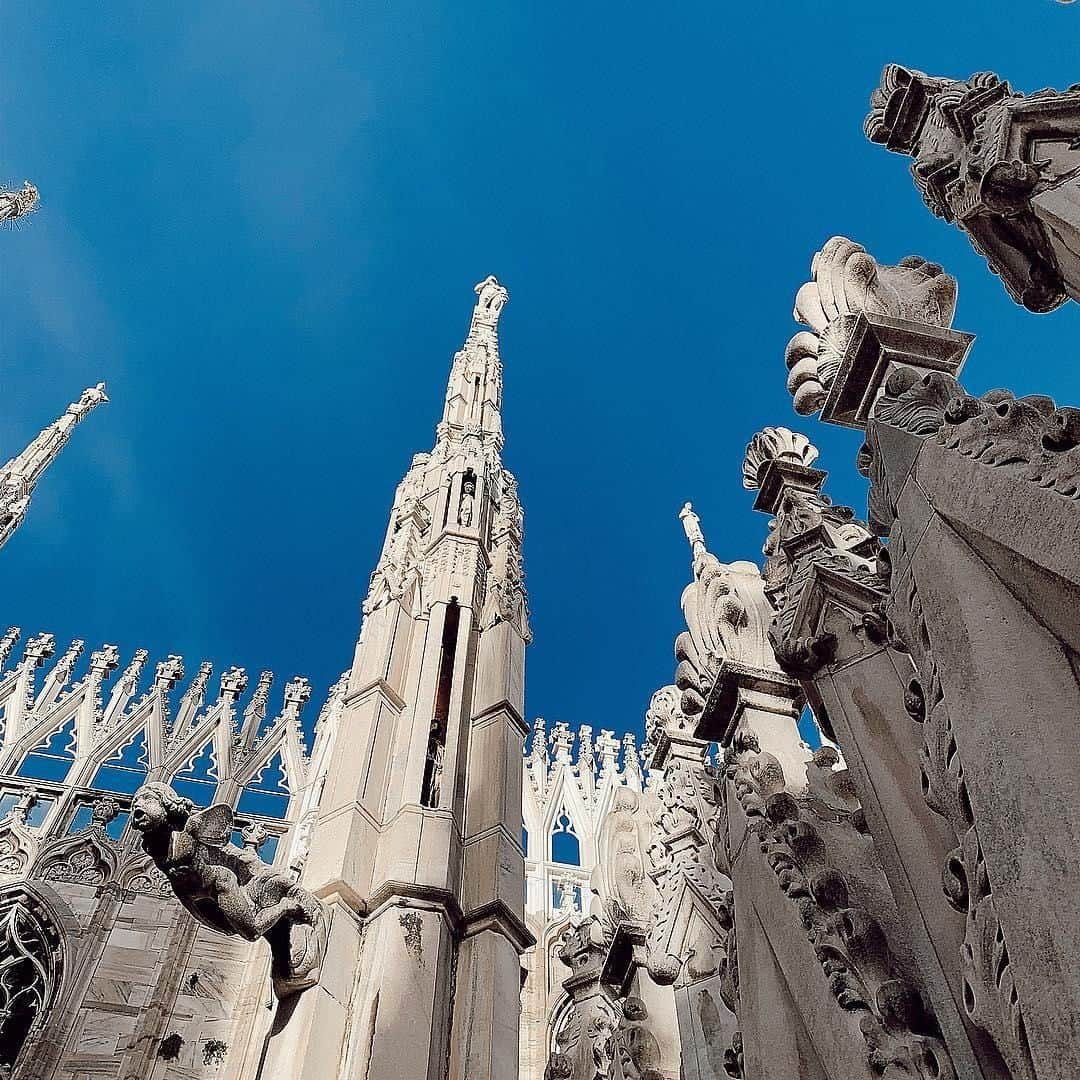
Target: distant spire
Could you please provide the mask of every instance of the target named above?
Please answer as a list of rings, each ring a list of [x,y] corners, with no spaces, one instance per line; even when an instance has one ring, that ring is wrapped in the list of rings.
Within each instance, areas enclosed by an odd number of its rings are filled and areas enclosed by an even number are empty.
[[[108,401],[103,382],[94,387],[87,388],[76,402],[72,403],[58,419],[41,431],[25,450],[0,468],[0,547],[8,540],[25,517],[33,491],[44,472],[58,456],[76,425],[97,406]]]
[[[22,188],[17,190],[8,190],[0,187],[0,223],[14,220],[32,213],[37,205],[39,194],[37,188],[28,181],[24,181]]]

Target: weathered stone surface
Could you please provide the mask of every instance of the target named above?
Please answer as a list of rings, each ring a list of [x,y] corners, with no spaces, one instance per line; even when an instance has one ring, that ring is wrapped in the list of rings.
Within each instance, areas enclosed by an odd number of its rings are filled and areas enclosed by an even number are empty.
[[[884,69],[879,87],[874,91],[864,131],[872,141],[911,157],[915,185],[932,213],[961,227],[1015,300],[1034,312],[1048,312],[1078,294],[1076,230],[1078,221],[1075,171],[1080,162],[1074,145],[1080,132],[1080,87],[1060,92],[1048,88],[1028,95],[1019,94],[992,72],[980,72],[963,81],[930,76],[892,63]]]

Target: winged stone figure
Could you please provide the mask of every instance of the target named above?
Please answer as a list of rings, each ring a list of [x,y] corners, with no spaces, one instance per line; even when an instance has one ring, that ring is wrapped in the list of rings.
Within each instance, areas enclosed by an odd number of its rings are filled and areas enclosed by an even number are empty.
[[[131,824],[142,836],[142,846],[169,881],[173,891],[185,908],[201,923],[224,934],[239,935],[250,941],[265,937],[272,951],[274,984],[280,998],[315,984],[326,946],[327,922],[321,903],[287,873],[265,864],[255,851],[241,848],[229,842],[235,823],[232,808],[222,803],[197,812],[192,802],[161,782],[148,782],[137,791],[132,801]]]

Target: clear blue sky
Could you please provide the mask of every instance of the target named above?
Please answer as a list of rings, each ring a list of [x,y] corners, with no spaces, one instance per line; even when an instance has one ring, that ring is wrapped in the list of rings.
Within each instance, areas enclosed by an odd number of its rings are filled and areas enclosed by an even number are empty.
[[[413,452],[430,447],[450,361],[466,330],[474,281],[495,272],[512,292],[502,323],[508,464],[519,476],[526,513],[526,567],[536,640],[528,655],[528,713],[622,730],[638,726],[652,689],[670,680],[689,557],[676,512],[691,497],[720,558],[757,557],[767,525],[739,484],[742,447],[763,424],[796,425],[822,447],[833,495],[864,510],[866,487],[853,468],[858,435],[794,417],[783,382],[793,297],[822,241],[843,232],[891,263],[912,251],[941,262],[961,280],[957,327],[979,334],[965,381],[976,392],[1001,384],[1079,402],[1077,305],[1040,318],[1015,307],[961,235],[925,211],[901,159],[867,143],[860,130],[868,96],[887,60],[957,77],[991,68],[1024,90],[1080,82],[1080,8],[1046,1],[721,4],[205,3],[40,3],[12,22],[0,86],[0,177],[39,184],[43,207],[31,222],[0,235],[0,455],[16,451],[86,385],[106,378],[113,401],[86,421],[37,495],[27,523],[0,555],[0,620],[70,638],[184,654],[191,674],[201,658],[278,674],[307,673],[320,695],[350,660],[367,580],[377,556],[393,491]]]

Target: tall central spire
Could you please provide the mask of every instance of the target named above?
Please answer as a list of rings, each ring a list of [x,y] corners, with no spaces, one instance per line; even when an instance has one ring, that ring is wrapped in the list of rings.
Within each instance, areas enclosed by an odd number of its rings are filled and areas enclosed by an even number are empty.
[[[501,409],[502,391],[502,366],[498,348],[498,323],[501,312],[509,297],[507,290],[491,275],[475,286],[477,299],[464,345],[455,355],[449,380],[443,417],[437,431],[440,442],[455,430],[491,437],[500,445],[502,441]]]
[[[396,491],[381,555],[363,607],[363,621],[341,714],[339,743],[328,770],[304,881],[319,897],[333,896],[365,916],[363,953],[369,969],[350,997],[350,1028],[369,1033],[349,1073],[375,1079],[505,1080],[516,1061],[520,1003],[520,955],[532,941],[524,923],[521,780],[524,721],[524,659],[529,630],[521,557],[523,519],[515,479],[502,464],[502,373],[496,327],[509,294],[492,276],[475,287],[477,298],[465,343],[453,358],[444,411],[432,452],[417,454]],[[396,1018],[408,1014],[410,1038],[403,1042]],[[326,1075],[319,1059],[303,1079]],[[342,935],[356,920],[340,919],[333,924]],[[345,1022],[331,1008],[326,1024]],[[499,1033],[497,1039],[474,1037],[478,1031]]]

